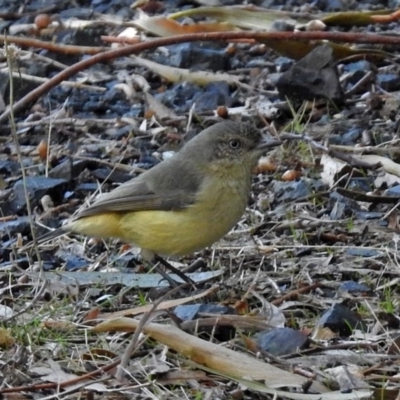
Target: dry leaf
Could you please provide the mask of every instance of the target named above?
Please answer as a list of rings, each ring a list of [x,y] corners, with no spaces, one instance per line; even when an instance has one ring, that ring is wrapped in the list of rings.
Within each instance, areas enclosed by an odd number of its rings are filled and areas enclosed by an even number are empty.
[[[187,69],[177,68],[163,65],[143,58],[132,55],[131,57],[133,58],[136,64],[146,67],[171,82],[177,83],[182,82],[190,82],[200,86],[204,86],[210,83],[224,81],[231,85],[235,84],[240,85],[241,83],[238,77],[225,73],[214,73],[203,71],[191,71]]]
[[[234,351],[191,335],[184,332],[177,327],[153,323],[149,323],[143,328],[143,332],[159,342],[171,348],[199,364],[201,364],[227,375],[239,378],[244,378],[263,381],[269,388],[290,387],[295,387],[299,388],[305,383],[306,379],[302,377],[278,368],[267,363],[261,361],[244,353]],[[121,318],[104,322],[94,327],[94,332],[106,332],[108,331],[133,332],[137,327],[140,321],[127,318]]]

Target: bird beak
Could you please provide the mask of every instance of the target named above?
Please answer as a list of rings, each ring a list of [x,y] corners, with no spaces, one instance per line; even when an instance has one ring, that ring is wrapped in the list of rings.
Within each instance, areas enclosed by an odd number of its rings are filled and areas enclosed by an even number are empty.
[[[277,139],[272,139],[264,137],[260,143],[258,145],[255,150],[260,153],[263,153],[268,151],[269,150],[282,144],[283,142]]]

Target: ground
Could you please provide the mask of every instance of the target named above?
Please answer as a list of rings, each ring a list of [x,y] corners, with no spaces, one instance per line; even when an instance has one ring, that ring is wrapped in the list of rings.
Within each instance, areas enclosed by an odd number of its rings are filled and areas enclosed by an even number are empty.
[[[129,54],[109,55],[96,62],[88,54],[103,54],[127,27],[137,29],[128,35],[132,43],[149,41],[154,35],[172,36],[189,26],[216,19],[220,31],[225,22],[232,31],[251,23],[292,35],[294,24],[321,21],[327,26],[323,33],[338,31],[367,34],[373,32],[396,40],[396,13],[390,23],[359,24],[355,16],[350,27],[344,14],[338,14],[333,27],[321,12],[374,10],[376,5],[361,1],[346,7],[335,2],[298,6],[293,2],[257,2],[257,6],[303,14],[255,20],[248,10],[235,10],[231,2],[214,3],[213,13],[199,8],[204,2],[149,1],[132,5],[126,1],[60,4],[50,1],[23,5],[0,1],[1,28],[6,34],[2,55],[0,112],[1,142],[0,169],[1,245],[0,252],[0,394],[7,399],[55,398],[250,399],[398,399],[399,327],[398,249],[400,176],[398,143],[399,73],[396,59],[398,46],[374,48],[338,49],[312,42],[313,50],[302,42],[254,40],[249,37],[190,42],[182,37],[179,44],[150,46],[130,58]],[[29,247],[30,242],[56,228],[89,203],[100,192],[107,192],[175,154],[185,143],[203,129],[227,118],[256,126],[268,139],[280,139],[283,144],[262,157],[254,173],[252,190],[246,212],[233,230],[209,249],[169,262],[194,280],[195,285],[172,289],[140,254],[139,250],[117,240],[68,235]],[[179,28],[163,17],[175,12],[194,9],[199,13],[181,18]],[[88,63],[72,73],[69,67],[83,60]],[[124,45],[112,44],[117,51]],[[46,49],[43,43],[56,45]]]

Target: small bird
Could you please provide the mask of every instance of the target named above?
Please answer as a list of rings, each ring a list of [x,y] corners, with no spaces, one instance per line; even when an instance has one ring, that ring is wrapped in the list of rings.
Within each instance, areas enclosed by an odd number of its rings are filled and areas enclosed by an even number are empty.
[[[204,130],[184,145],[182,149],[173,156],[108,193],[103,194],[91,205],[82,211],[57,230],[46,235],[47,239],[68,232],[103,238],[117,238],[141,248],[143,257],[150,260],[155,256],[183,256],[200,250],[213,244],[232,229],[244,213],[250,193],[252,180],[252,172],[262,154],[270,148],[282,144],[277,140],[265,141],[260,131],[246,124],[225,121],[216,124]]]

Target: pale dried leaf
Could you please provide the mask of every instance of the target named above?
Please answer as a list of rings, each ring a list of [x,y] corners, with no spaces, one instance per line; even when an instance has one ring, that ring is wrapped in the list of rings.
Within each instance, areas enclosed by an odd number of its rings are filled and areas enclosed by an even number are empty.
[[[191,71],[187,69],[178,68],[167,66],[136,56],[131,56],[137,65],[146,67],[171,82],[177,83],[182,82],[190,82],[202,86],[209,84],[209,83],[223,81],[229,84],[240,84],[240,81],[238,77],[225,73],[214,73],[203,71]]]
[[[261,361],[244,353],[234,351],[210,342],[206,341],[182,331],[177,327],[153,323],[149,323],[143,328],[143,332],[159,342],[164,344],[185,356],[210,368],[232,377],[264,381],[266,385],[271,388],[288,387],[300,387],[304,383],[306,379]],[[95,332],[116,331],[131,332],[137,328],[139,321],[127,318],[120,318],[101,323],[94,328]],[[323,385],[317,384],[318,388],[325,391],[326,389]]]
[[[346,163],[340,160],[333,158],[327,154],[323,154],[321,158],[321,165],[323,166],[323,170],[321,173],[321,178],[323,182],[327,184],[331,187],[336,183],[337,176],[341,174],[343,170],[347,165]]]
[[[372,164],[376,164],[380,163],[385,172],[395,175],[399,177],[400,177],[400,164],[396,163],[388,158],[386,157],[370,154],[372,155],[358,155],[352,156],[356,159]]]

